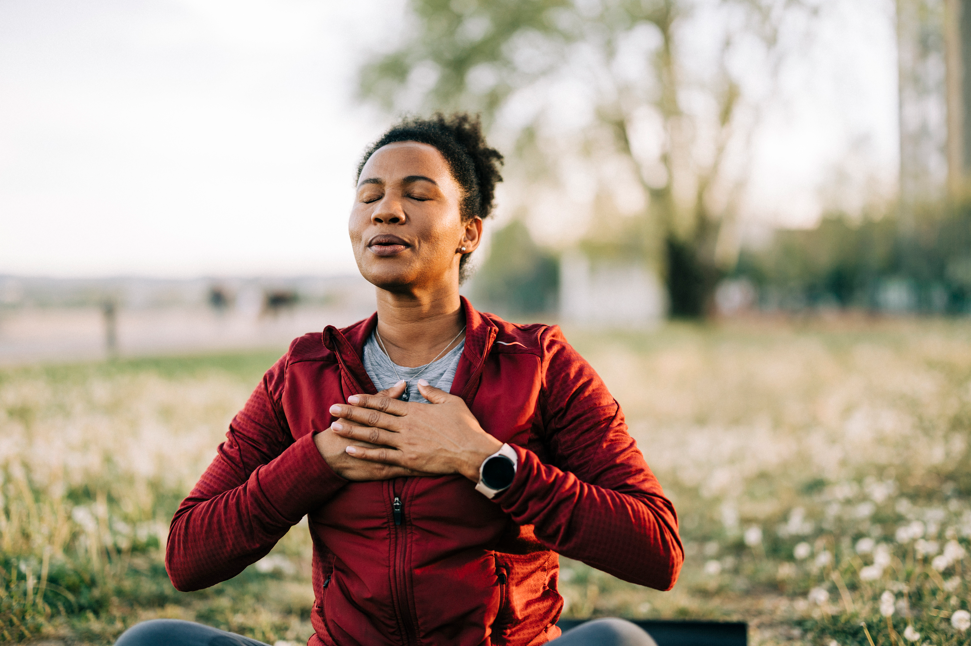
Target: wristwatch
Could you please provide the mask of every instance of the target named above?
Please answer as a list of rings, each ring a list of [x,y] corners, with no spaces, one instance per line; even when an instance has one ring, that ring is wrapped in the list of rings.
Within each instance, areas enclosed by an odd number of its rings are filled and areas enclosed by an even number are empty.
[[[518,456],[513,448],[507,444],[503,444],[499,450],[485,459],[480,467],[480,477],[475,489],[490,499],[511,485],[515,476],[518,464]]]

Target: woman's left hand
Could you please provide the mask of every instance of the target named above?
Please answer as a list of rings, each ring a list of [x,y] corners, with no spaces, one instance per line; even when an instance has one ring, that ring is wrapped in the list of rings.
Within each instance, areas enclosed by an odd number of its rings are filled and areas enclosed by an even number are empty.
[[[355,458],[399,466],[428,473],[448,474],[457,473],[476,483],[479,479],[479,469],[484,459],[498,450],[503,444],[483,430],[462,399],[431,386],[424,380],[419,380],[419,391],[431,404],[402,401],[385,396],[360,394],[348,397],[348,405],[333,405],[329,412],[339,419],[332,424],[332,431],[344,437],[388,448],[367,448],[349,445],[345,451]]]

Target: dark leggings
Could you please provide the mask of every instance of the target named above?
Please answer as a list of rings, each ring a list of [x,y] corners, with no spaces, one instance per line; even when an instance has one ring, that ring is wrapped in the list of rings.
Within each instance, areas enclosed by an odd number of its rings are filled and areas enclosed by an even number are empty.
[[[158,619],[139,623],[122,634],[114,646],[268,646],[262,642],[193,622],[167,619]],[[568,631],[551,643],[557,646],[657,646],[655,641],[644,631],[630,622],[620,619],[609,618],[590,621]]]

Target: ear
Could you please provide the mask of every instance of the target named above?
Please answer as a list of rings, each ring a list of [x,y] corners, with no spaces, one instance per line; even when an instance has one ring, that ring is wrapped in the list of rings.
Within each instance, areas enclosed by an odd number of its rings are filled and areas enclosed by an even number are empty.
[[[465,254],[471,253],[481,244],[483,224],[482,219],[478,217],[474,217],[465,224],[464,235],[460,243],[459,247],[465,247]]]

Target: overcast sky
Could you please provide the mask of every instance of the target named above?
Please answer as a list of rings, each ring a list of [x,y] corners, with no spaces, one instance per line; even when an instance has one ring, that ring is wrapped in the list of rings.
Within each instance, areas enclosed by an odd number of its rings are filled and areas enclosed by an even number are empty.
[[[365,51],[390,39],[400,22],[403,0],[344,3],[298,0],[3,0],[0,4],[0,273],[62,276],[147,275],[151,276],[324,274],[354,272],[345,226],[353,190],[353,171],[361,151],[390,121],[353,100],[354,74]],[[863,156],[853,172],[872,175],[885,186],[893,183],[896,166],[896,96],[892,23],[888,23],[886,0],[859,0],[820,26],[820,43],[794,65],[784,84],[788,98],[769,114],[757,142],[749,212],[760,221],[807,226],[818,216],[820,186],[851,153]]]

